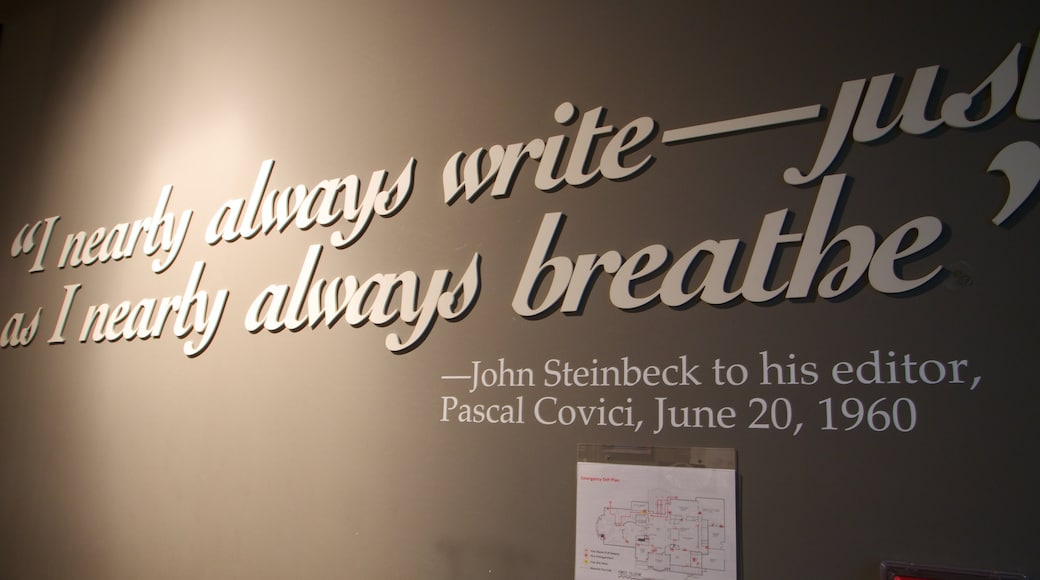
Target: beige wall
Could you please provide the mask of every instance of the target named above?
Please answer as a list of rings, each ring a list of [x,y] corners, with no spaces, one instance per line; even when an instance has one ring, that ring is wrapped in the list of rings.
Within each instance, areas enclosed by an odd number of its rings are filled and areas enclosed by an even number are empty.
[[[1007,193],[1004,179],[985,170],[1005,144],[1037,140],[1037,124],[1009,110],[983,127],[853,144],[830,170],[850,176],[832,231],[865,224],[881,240],[914,218],[935,216],[945,237],[902,270],[907,279],[947,266],[937,283],[903,295],[888,295],[868,285],[837,300],[811,299],[623,311],[611,305],[608,275],[599,276],[580,315],[525,319],[510,306],[540,224],[548,212],[568,215],[555,255],[635,251],[659,242],[676,258],[703,240],[743,240],[734,285],[744,280],[764,215],[789,208],[788,232],[805,232],[820,184],[792,187],[781,179],[786,167],[810,168],[843,82],[893,72],[907,84],[919,66],[942,65],[939,97],[974,89],[1019,42],[1022,73],[1036,42],[1038,11],[1024,4],[838,7],[828,4],[726,7],[700,3],[248,2],[209,1],[22,4],[0,10],[0,231],[4,249],[0,317],[44,309],[32,344],[0,350],[0,578],[566,578],[573,575],[575,452],[578,443],[736,448],[741,473],[740,544],[743,578],[873,578],[883,558],[1040,573],[1035,547],[1035,350],[1038,225],[1030,204],[1005,228],[990,223]],[[403,323],[250,334],[244,324],[251,301],[269,284],[294,284],[309,245],[324,244],[318,277],[415,272],[425,285],[439,268],[460,274],[479,252],[481,288],[471,311],[454,322],[441,319],[411,353],[393,355],[383,344],[388,333],[409,331]],[[601,105],[615,129],[646,115],[660,130],[629,162],[652,153],[654,165],[630,180],[538,191],[533,164],[521,171],[509,197],[444,204],[441,170],[453,153],[577,132],[553,121],[553,111],[566,100],[585,112]],[[411,157],[417,159],[412,196],[394,217],[377,217],[356,244],[334,250],[323,226],[208,246],[205,225],[226,200],[248,197],[262,161],[275,158],[272,190],[385,169],[395,178]],[[78,341],[87,306],[179,295],[196,261],[206,262],[201,288],[231,293],[219,329],[206,352],[189,359],[171,323],[157,340]],[[540,369],[551,359],[669,365],[683,355],[701,364],[702,386],[480,389],[441,377],[469,373],[474,361]],[[66,235],[149,217],[165,184],[174,184],[170,212],[194,211],[182,251],[167,271],[154,275],[145,256],[72,269],[56,267]],[[521,426],[440,421],[449,395],[467,404],[501,404],[550,396],[572,406],[632,400],[647,428],[542,425],[529,413]],[[829,372],[839,361],[866,362],[872,350],[925,360],[963,360],[979,384],[838,385]],[[823,399],[912,399],[918,412],[912,432],[823,431]],[[674,145],[662,145],[660,131],[815,104],[826,109],[817,121]],[[658,396],[682,407],[732,407],[740,414],[735,429],[650,429]],[[33,256],[10,258],[5,250],[23,225],[59,215],[43,272],[30,274]],[[759,369],[763,350],[779,362],[815,363],[820,379],[813,385],[762,385]],[[804,432],[752,429],[754,398],[791,400]],[[715,359],[747,365],[752,377],[741,387],[714,385],[710,369]],[[80,284],[62,344],[49,344],[67,286]],[[775,288],[793,275],[797,243],[773,260]]]

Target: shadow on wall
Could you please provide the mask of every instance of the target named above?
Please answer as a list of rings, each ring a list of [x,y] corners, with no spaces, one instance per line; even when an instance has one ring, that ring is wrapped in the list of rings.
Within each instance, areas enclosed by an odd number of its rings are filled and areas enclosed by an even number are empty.
[[[504,543],[486,540],[466,541],[449,538],[442,538],[435,543],[437,552],[443,555],[446,571],[444,578],[471,578],[486,574],[491,577],[507,580],[530,578],[535,560],[530,553]]]
[[[33,215],[39,187],[35,183],[45,167],[48,128],[54,121],[54,114],[69,98],[68,92],[76,72],[90,53],[90,48],[121,0],[88,0],[81,2],[62,0],[0,0],[0,112],[5,137],[0,142],[0,168],[4,173],[6,185],[10,190],[26,192],[18,197],[14,208],[20,216]]]
[[[4,425],[0,439],[0,521],[0,562],[4,563],[0,577],[60,577],[71,573],[69,566],[80,565],[81,577],[112,577],[101,551],[102,540],[92,533],[98,522],[87,521],[85,505],[98,502],[96,491],[76,482],[88,481],[92,466],[82,452],[81,429],[83,413],[74,392],[50,385],[33,389],[27,387],[42,369],[29,370],[25,365],[6,369],[0,396],[0,425]],[[0,187],[5,199],[5,212],[0,217],[4,239],[8,244],[18,225],[39,215],[43,193],[39,184],[41,172],[46,170],[47,128],[57,107],[67,100],[68,82],[98,31],[102,29],[116,2],[107,0],[68,2],[61,0],[0,0],[0,126],[4,127],[0,147]],[[14,291],[14,285],[5,284],[0,293]],[[30,505],[45,505],[48,509],[25,509]],[[19,276],[25,276],[23,265],[18,262]]]

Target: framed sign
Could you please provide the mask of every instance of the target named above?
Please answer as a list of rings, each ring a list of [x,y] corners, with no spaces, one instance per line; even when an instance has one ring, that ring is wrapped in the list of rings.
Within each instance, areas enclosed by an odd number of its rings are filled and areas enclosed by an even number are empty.
[[[738,559],[735,452],[729,449],[631,447],[581,445],[578,451],[577,486],[575,580],[612,580],[618,578],[653,578],[683,580],[692,576],[706,580],[736,580]]]

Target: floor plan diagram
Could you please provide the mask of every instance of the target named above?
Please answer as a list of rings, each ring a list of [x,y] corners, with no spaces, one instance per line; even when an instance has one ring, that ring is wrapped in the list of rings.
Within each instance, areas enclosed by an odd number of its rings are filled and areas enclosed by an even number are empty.
[[[705,569],[725,571],[726,528],[725,523],[725,501],[717,498],[682,499],[663,490],[652,490],[648,502],[632,501],[628,507],[606,506],[596,522],[596,530],[604,545],[634,549],[635,568],[674,572],[693,576],[702,576]]]
[[[736,580],[738,543],[736,520],[736,470],[699,467],[656,466],[578,462],[577,476],[575,580]]]

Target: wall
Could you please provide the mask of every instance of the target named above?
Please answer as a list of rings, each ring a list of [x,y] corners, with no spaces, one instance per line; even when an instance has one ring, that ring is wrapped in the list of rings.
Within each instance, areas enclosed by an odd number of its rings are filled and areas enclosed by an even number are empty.
[[[1038,574],[1035,363],[1038,224],[1031,194],[1037,135],[1037,7],[1028,3],[841,6],[825,3],[714,5],[698,3],[256,2],[188,1],[12,4],[0,11],[0,144],[3,258],[0,420],[0,578],[568,578],[574,573],[575,451],[579,444],[735,448],[740,478],[739,547],[743,578],[875,578],[881,560],[898,559]],[[264,160],[275,160],[266,192],[358,175],[361,200],[377,170],[401,187],[372,201],[382,209],[349,245],[333,247],[357,220],[206,242],[213,215],[250,197]],[[919,129],[864,130],[804,185],[787,168],[808,173],[841,110],[839,95],[845,81],[898,79],[879,123],[884,126],[934,64],[939,66]],[[528,158],[510,183],[450,202],[453,155],[540,140],[567,136],[556,174]],[[263,293],[286,291],[286,311],[305,320],[309,305],[288,290],[331,279],[410,273],[419,281],[415,302],[386,276],[354,319],[287,322]],[[146,231],[131,258],[59,267],[66,236],[102,229],[100,247],[116,249],[119,227],[152,216],[167,183],[169,217],[149,251]],[[90,306],[128,304],[135,321],[153,301],[184,294],[200,262],[197,300],[145,340],[118,318],[98,341],[81,333]],[[653,386],[645,376],[630,386],[552,386],[564,361],[574,367],[687,365],[687,384]],[[759,114],[803,110],[804,121],[665,144],[670,131]],[[606,271],[562,294],[563,270],[581,255],[597,255],[612,272],[629,257],[631,284]],[[559,425],[561,407],[623,407],[621,425]],[[658,407],[711,409],[715,426],[658,426]],[[474,386],[473,372],[500,368],[531,369],[530,386]],[[994,71],[1014,92],[984,91],[959,127],[956,93],[975,91]],[[523,423],[477,422],[476,405],[517,405],[524,400]],[[1011,187],[1004,173],[986,171],[995,160],[1024,183],[1022,207],[997,226]],[[706,240],[718,251],[683,276],[683,255]],[[578,118],[565,126],[553,117],[561,103],[572,103]],[[311,280],[299,273],[315,245],[322,249]],[[573,153],[592,132],[588,164]],[[552,248],[548,222],[564,214]],[[601,162],[618,133],[613,166]],[[410,314],[417,303],[432,325]]]

